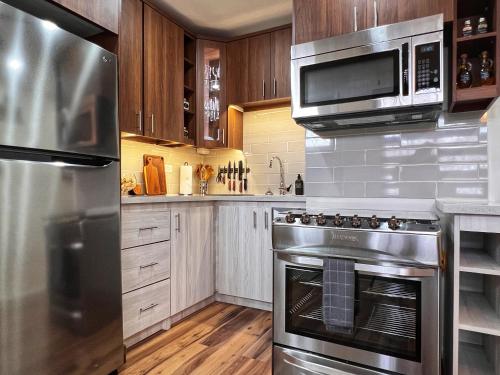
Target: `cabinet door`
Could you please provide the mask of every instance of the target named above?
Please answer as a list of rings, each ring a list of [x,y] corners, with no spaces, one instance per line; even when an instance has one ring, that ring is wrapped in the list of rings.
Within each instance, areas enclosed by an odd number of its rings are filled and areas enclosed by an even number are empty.
[[[137,134],[143,134],[142,117],[142,81],[143,63],[142,56],[143,46],[142,42],[143,24],[143,6],[141,0],[122,0],[122,13],[120,21],[119,47],[119,116],[120,130],[126,132]]]
[[[329,36],[329,21],[327,11],[328,3],[334,0],[293,0],[293,28],[294,32],[293,39],[293,44],[299,44],[325,38]]]
[[[236,280],[239,270],[242,266],[240,262],[241,250],[238,243],[240,224],[239,208],[235,205],[218,207],[217,239],[216,246],[217,250],[216,279],[216,289],[218,293],[228,295],[237,295],[240,288]]]
[[[185,208],[176,208],[171,210],[172,233],[171,236],[171,313],[173,315],[185,309],[188,305],[187,283],[188,273],[188,225],[187,227],[189,210]]]
[[[271,34],[271,67],[272,77],[271,98],[285,98],[291,96],[290,89],[290,61],[291,57],[290,53],[292,40],[292,31],[291,27],[286,29],[278,30],[272,33]]]
[[[104,1],[98,0],[52,0],[79,15],[116,34],[118,34],[118,29],[120,6],[120,0],[108,0]]]
[[[369,26],[367,22],[367,6],[368,0],[333,0],[335,1],[328,1],[327,12],[330,22],[329,23],[329,29],[328,36],[333,36],[351,33],[357,30],[362,30],[368,28]]]
[[[445,22],[453,19],[453,0],[429,0],[409,1],[387,0],[368,0],[367,21],[370,27],[375,26],[375,17],[377,18],[378,26],[405,21],[422,17],[443,13]]]
[[[144,123],[145,135],[156,138],[180,142],[183,138],[183,106],[182,102],[183,94],[183,31],[176,25],[168,20],[149,6],[144,5],[144,104],[145,112]]]
[[[270,82],[271,46],[271,38],[269,33],[265,33],[248,39],[248,49],[249,51],[247,65],[248,63],[248,96],[247,100],[251,102],[259,101],[272,98],[272,90]]]
[[[214,263],[212,242],[213,222],[213,207],[195,207],[190,209],[186,214],[188,237],[187,260],[187,278],[186,282],[187,290],[187,304],[186,308],[195,304],[213,295],[214,293]]]
[[[226,92],[226,50],[225,43],[203,40],[198,40],[197,45],[197,53],[198,59],[197,63],[198,79],[197,92],[198,134],[197,137],[199,146],[209,148],[217,148],[226,147],[228,143]]]
[[[227,99],[227,104],[239,104],[248,102],[247,88],[248,82],[248,64],[249,40],[247,38],[228,43],[226,47],[227,59],[227,79],[226,83],[227,87],[226,95]]]
[[[265,203],[261,211],[264,214],[262,226],[261,245],[261,273],[260,277],[261,281],[261,300],[267,302],[272,303],[273,293],[273,263],[272,240],[272,207]]]

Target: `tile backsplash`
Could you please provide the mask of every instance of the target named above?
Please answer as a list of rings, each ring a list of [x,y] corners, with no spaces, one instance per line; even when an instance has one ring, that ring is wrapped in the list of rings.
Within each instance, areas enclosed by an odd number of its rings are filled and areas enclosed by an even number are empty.
[[[384,197],[417,198],[455,197],[464,198],[488,198],[487,143],[487,127],[480,122],[482,111],[464,114],[443,114],[438,122],[437,129],[387,133],[375,133],[323,138],[309,131],[306,134],[306,195],[320,197],[353,197],[380,198]]]
[[[224,149],[216,150],[210,150],[207,155],[198,154],[195,148],[171,148],[141,143],[129,140],[121,140],[122,173],[134,173],[137,177],[139,183],[143,183],[143,154],[151,154],[163,156],[165,161],[168,194],[179,194],[179,167],[186,162],[193,166],[193,171],[197,164],[203,163],[212,165],[217,173],[217,166],[227,166],[228,161],[237,162],[246,158],[251,172],[248,176],[248,193],[255,194],[263,194],[269,189],[278,195],[279,179],[279,168],[277,163],[269,169],[269,160],[273,155],[277,155],[283,160],[287,185],[293,184],[299,172],[303,176],[305,169],[305,131],[292,120],[290,107],[284,107],[244,113],[244,152]],[[229,194],[227,185],[217,184],[214,177],[209,180],[209,194]],[[199,181],[195,178],[193,182],[193,192],[197,194]],[[173,170],[168,172],[168,165]]]

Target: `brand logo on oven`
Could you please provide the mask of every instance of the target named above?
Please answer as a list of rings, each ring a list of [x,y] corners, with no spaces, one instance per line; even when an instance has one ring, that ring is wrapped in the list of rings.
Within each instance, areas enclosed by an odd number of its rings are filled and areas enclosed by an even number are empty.
[[[333,232],[332,235],[332,240],[344,241],[353,242],[359,242],[359,238],[353,235],[346,234],[335,232]]]

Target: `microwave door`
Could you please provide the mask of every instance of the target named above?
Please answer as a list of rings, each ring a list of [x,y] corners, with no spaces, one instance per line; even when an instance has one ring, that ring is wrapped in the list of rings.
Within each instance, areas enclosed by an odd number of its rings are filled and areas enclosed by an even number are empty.
[[[372,111],[388,108],[411,106],[412,81],[407,78],[412,76],[411,66],[410,62],[412,58],[411,45],[411,38],[397,40],[339,51],[293,60],[291,65],[292,83],[292,114],[294,118],[307,118]]]

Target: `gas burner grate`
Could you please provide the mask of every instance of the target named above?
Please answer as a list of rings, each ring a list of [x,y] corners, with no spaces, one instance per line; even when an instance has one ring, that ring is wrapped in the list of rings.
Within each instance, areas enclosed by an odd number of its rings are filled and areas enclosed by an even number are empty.
[[[402,337],[414,340],[416,337],[416,313],[415,309],[407,308],[398,306],[382,304],[376,304],[373,308],[370,316],[368,320],[365,324],[361,324],[358,328],[364,330],[390,335]]]
[[[386,281],[376,280],[370,288],[361,292],[363,293],[380,296],[394,298],[400,298],[405,299],[416,300],[416,293],[415,289],[410,286],[406,284],[396,283]]]

